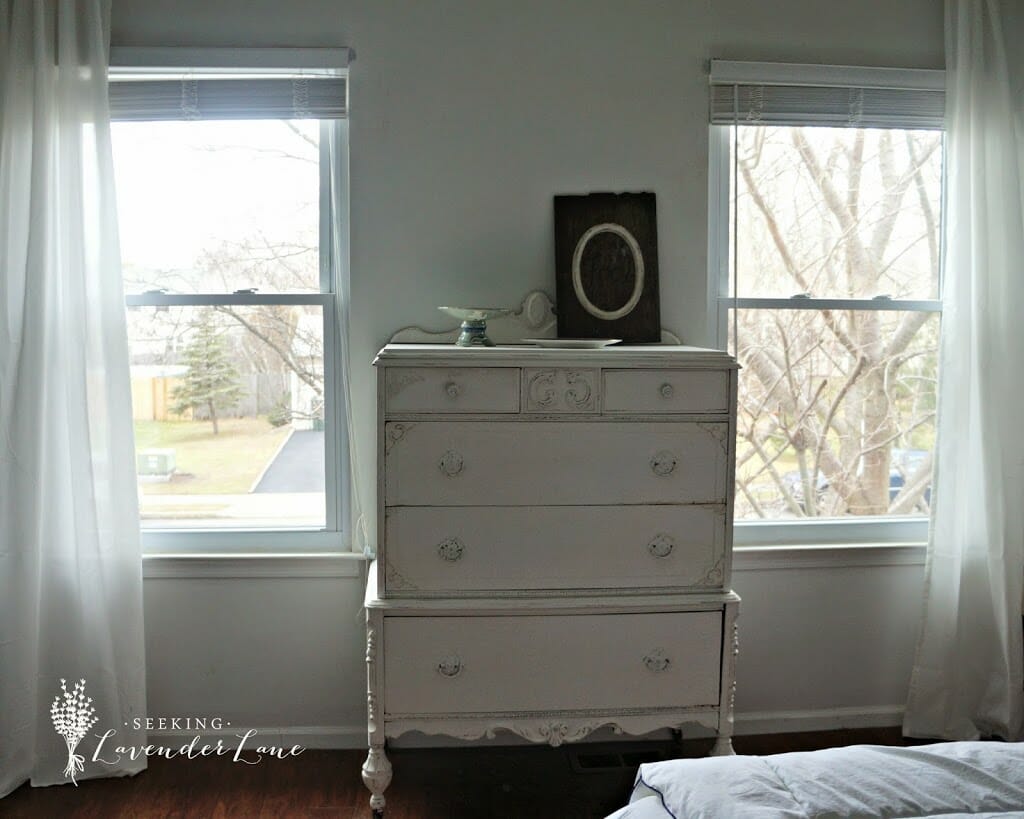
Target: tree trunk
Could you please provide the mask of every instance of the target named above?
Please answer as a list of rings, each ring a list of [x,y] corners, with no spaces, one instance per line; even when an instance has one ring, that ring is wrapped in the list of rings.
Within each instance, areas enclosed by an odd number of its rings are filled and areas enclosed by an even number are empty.
[[[215,435],[219,434],[218,420],[217,418],[215,405],[212,400],[208,402],[208,409],[213,427],[213,431]]]
[[[864,421],[864,435],[862,447],[862,478],[863,494],[867,503],[866,508],[850,509],[853,514],[879,515],[887,513],[889,505],[889,466],[892,445],[891,441],[896,431],[893,424],[884,385],[884,369],[877,365],[867,374],[863,417]]]

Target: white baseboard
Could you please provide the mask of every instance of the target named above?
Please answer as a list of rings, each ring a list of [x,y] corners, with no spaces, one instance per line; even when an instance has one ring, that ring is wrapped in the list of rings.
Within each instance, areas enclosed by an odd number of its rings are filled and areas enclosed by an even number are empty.
[[[735,718],[735,733],[743,735],[787,733],[863,728],[894,727],[902,725],[904,709],[903,704],[884,706],[864,706],[788,711],[738,712]]]

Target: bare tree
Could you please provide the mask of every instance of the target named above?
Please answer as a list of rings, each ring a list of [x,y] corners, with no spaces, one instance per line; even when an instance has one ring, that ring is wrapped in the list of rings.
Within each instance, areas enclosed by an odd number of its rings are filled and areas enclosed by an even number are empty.
[[[319,308],[297,305],[270,304],[247,306],[218,305],[216,310],[245,331],[238,345],[238,355],[246,360],[249,370],[256,372],[290,372],[313,396],[314,410],[305,414],[293,408],[293,412],[321,417],[324,390],[322,322],[319,318]],[[203,257],[199,265],[222,289],[234,289],[242,284],[259,292],[283,292],[309,290],[311,282],[319,282],[319,252],[314,238],[298,236],[288,243],[273,242],[260,234],[241,242],[225,243]]]
[[[754,516],[876,515],[911,511],[927,502],[931,460],[920,451],[928,449],[934,410],[936,322],[930,313],[869,310],[741,310],[737,316],[738,356],[744,368],[739,404],[738,487],[744,513]],[[789,296],[795,293],[834,298],[918,297],[922,281],[938,269],[937,167],[941,142],[937,135],[907,132],[743,127],[737,150],[741,294]],[[894,467],[904,484],[897,490],[891,477]]]

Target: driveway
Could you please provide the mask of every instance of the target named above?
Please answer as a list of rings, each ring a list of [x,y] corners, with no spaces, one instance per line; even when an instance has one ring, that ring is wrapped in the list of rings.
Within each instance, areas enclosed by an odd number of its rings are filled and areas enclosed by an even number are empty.
[[[324,431],[303,430],[294,432],[276,456],[253,491],[257,493],[305,493],[325,491],[324,464],[325,452]]]

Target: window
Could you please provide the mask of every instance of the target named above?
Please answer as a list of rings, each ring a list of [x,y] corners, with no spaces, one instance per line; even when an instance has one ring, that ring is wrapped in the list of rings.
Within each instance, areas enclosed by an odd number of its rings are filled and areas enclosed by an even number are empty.
[[[714,62],[712,76],[712,296],[719,342],[736,354],[742,367],[739,378],[736,493],[737,543],[923,540],[931,493],[941,298],[941,249],[943,148],[941,72],[903,72]],[[797,68],[804,83],[792,82]]]
[[[330,157],[344,150],[345,78],[337,69],[253,69],[245,69],[115,68],[111,71],[112,136],[130,348],[131,383],[139,478],[140,513],[147,545],[227,550],[299,544],[305,550],[338,549],[346,504],[344,420],[337,382],[339,373],[335,294],[342,257],[332,232],[336,218],[331,187],[344,183]]]

